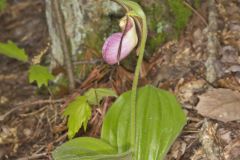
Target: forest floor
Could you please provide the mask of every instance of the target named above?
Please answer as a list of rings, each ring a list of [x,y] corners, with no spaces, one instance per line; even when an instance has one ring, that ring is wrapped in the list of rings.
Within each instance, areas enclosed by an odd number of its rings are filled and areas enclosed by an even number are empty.
[[[240,56],[240,0],[218,0],[212,5],[204,1],[198,10],[194,10],[194,14],[178,40],[169,41],[158,47],[152,58],[145,60],[142,69],[142,77],[140,85],[149,84],[168,90],[176,95],[188,117],[188,122],[183,131],[171,148],[165,160],[240,160]],[[27,65],[0,55],[0,160],[27,160],[31,159],[42,160],[52,159],[51,152],[59,145],[67,140],[67,134],[66,119],[61,115],[65,105],[75,95],[91,87],[107,86],[112,88],[119,94],[131,88],[133,74],[120,65],[110,68],[103,64],[96,64],[86,80],[78,85],[74,93],[57,98],[38,91],[36,86],[28,84],[27,73]],[[44,5],[42,0],[11,1],[5,12],[0,14],[0,42],[12,40],[25,49],[31,58],[46,48],[49,40],[45,18]],[[93,110],[93,116],[89,123],[87,132],[80,131],[78,136],[85,135],[98,137],[106,107],[112,103],[113,99],[105,98],[99,108]]]

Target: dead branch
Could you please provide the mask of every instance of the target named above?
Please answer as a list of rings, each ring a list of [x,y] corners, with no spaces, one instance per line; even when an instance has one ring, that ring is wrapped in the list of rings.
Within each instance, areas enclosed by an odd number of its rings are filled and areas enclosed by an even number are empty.
[[[202,21],[207,27],[208,25],[208,24],[204,17],[195,9],[188,3],[185,1],[183,1],[184,4],[194,12],[194,14],[196,14]]]
[[[96,64],[103,62],[103,60],[101,59],[93,59],[91,60],[87,60],[77,61],[72,64],[76,65],[80,65],[93,64],[93,65]]]
[[[38,101],[23,103],[25,102],[17,104],[16,103],[15,107],[10,110],[4,114],[2,115],[0,115],[0,122],[2,121],[8,116],[18,110],[24,108],[37,105],[49,104],[49,103],[51,104],[56,103],[60,103],[65,102],[65,99],[51,100],[52,99],[48,100],[50,99],[46,100],[38,100]]]
[[[220,153],[221,153],[221,148],[217,145],[215,140],[216,134],[216,124],[215,126],[210,122],[208,122],[205,118],[202,129],[201,130],[200,137],[200,141],[202,144],[204,152],[209,160],[223,160],[223,159]]]
[[[210,83],[214,82],[217,78],[217,73],[216,64],[218,52],[219,41],[217,37],[218,24],[217,23],[217,12],[216,7],[215,0],[209,0],[209,6],[208,27],[208,42],[207,44],[208,58],[205,64],[206,68],[206,78]]]
[[[53,0],[52,3],[52,10],[54,15],[53,15],[56,21],[57,25],[55,25],[57,32],[58,32],[61,43],[61,46],[62,48],[65,61],[66,68],[69,81],[69,89],[72,90],[75,88],[75,83],[73,71],[73,66],[71,58],[71,50],[70,45],[69,47],[67,40],[67,36],[64,27],[63,15],[61,13],[60,5],[58,0]]]
[[[19,160],[31,160],[45,157],[49,154],[47,153],[42,153],[38,154],[35,154],[31,156],[20,158],[16,159]]]

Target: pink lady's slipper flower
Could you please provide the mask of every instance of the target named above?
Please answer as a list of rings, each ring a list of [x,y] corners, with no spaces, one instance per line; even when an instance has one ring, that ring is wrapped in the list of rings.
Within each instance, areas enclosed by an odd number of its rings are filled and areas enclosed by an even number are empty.
[[[133,18],[125,16],[125,17],[122,18],[119,25],[122,30],[122,32],[115,33],[108,37],[103,46],[102,51],[104,61],[108,63],[109,64],[115,64],[117,63],[128,56],[132,50],[136,47],[138,43],[138,38],[135,23],[133,19]]]

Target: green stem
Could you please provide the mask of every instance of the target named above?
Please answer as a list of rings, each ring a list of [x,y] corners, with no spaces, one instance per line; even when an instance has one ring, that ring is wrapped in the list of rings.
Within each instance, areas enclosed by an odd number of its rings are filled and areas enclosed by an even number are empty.
[[[128,0],[111,0],[120,4],[121,5],[126,9],[127,15],[134,18],[138,26],[139,31],[141,32],[140,38],[140,44],[137,50],[137,54],[139,55],[136,68],[132,87],[131,102],[131,126],[130,124],[131,130],[131,142],[132,158],[133,160],[136,159],[135,153],[137,152],[136,143],[136,139],[137,137],[136,132],[137,134],[136,129],[137,125],[136,124],[136,111],[137,107],[136,104],[138,80],[139,79],[140,71],[144,53],[145,46],[147,35],[147,28],[146,17],[141,7],[135,2]]]
[[[133,151],[133,157],[135,157],[134,155],[136,152],[136,136],[137,138],[136,131],[137,126],[136,123],[136,115],[137,103],[136,105],[137,97],[137,89],[139,76],[140,74],[141,66],[143,58],[147,34],[147,30],[146,19],[145,19],[141,22],[143,22],[142,29],[141,42],[139,50],[139,55],[136,68],[132,87],[131,104],[131,147]]]

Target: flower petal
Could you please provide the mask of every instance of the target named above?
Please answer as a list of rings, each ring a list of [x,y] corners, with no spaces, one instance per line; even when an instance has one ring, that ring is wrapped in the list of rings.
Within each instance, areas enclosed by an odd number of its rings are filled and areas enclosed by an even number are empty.
[[[123,35],[124,34],[120,32],[112,34],[105,42],[102,50],[103,58],[108,64],[114,64],[118,63],[118,54],[121,40],[122,36],[124,36],[122,40],[122,44],[121,51],[119,59],[120,61],[129,55],[131,51],[135,48],[138,42],[138,39],[135,26],[134,20],[131,18],[130,20],[132,24],[132,27],[127,31],[125,35]]]

